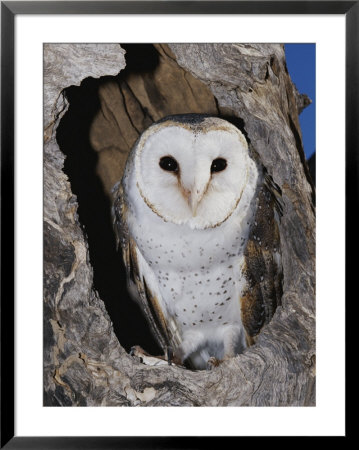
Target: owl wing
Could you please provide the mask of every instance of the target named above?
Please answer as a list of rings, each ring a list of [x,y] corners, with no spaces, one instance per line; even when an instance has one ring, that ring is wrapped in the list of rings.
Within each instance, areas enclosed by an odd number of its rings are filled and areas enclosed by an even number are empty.
[[[282,269],[280,251],[279,221],[282,215],[281,190],[264,170],[264,181],[258,192],[258,201],[256,214],[250,230],[248,242],[244,253],[245,261],[242,269],[246,280],[246,286],[240,298],[243,324],[247,333],[249,343],[253,343],[255,337],[264,325],[269,322],[281,300],[282,292]]]
[[[169,346],[177,346],[179,343],[179,335],[175,323],[166,312],[166,308],[158,287],[157,281],[153,272],[142,255],[135,241],[131,236],[128,229],[127,220],[128,212],[124,196],[122,184],[118,183],[112,190],[114,200],[112,210],[113,224],[117,241],[117,245],[121,245],[124,263],[126,268],[127,276],[128,289],[132,295],[137,300],[149,323],[153,333],[164,352]]]

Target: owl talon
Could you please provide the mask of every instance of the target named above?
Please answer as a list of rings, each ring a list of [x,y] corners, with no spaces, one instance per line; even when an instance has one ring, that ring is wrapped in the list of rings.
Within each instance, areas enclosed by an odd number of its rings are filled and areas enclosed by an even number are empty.
[[[216,359],[218,358],[212,357],[208,359],[206,366],[206,370],[209,371],[213,370],[214,368],[219,366],[221,364],[221,360]]]

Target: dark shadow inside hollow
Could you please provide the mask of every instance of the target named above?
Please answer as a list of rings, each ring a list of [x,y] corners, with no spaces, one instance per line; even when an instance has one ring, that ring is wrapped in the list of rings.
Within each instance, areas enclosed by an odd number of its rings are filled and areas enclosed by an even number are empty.
[[[150,331],[146,320],[137,304],[130,297],[126,289],[126,274],[122,259],[121,252],[116,250],[116,244],[111,219],[111,203],[109,197],[105,194],[102,183],[96,172],[96,167],[98,155],[92,147],[89,138],[89,129],[95,115],[100,107],[97,93],[99,86],[107,81],[107,76],[99,80],[89,79],[84,80],[80,87],[69,87],[65,92],[70,105],[57,130],[57,140],[60,148],[66,156],[64,170],[70,180],[72,192],[77,196],[79,220],[82,226],[88,241],[90,262],[93,268],[94,278],[94,286],[105,305],[113,324],[114,330],[122,346],[128,351],[134,345],[140,345],[152,354],[163,354],[161,350],[154,339]]]
[[[126,68],[115,77],[86,78],[79,87],[73,86],[66,88],[65,94],[69,103],[69,107],[57,130],[57,140],[60,148],[66,156],[64,170],[70,180],[72,192],[78,197],[78,217],[88,241],[90,262],[93,268],[94,278],[94,286],[105,305],[113,324],[114,330],[122,346],[128,351],[135,345],[139,345],[153,355],[159,355],[163,353],[152,334],[146,319],[139,307],[130,297],[126,288],[126,273],[122,259],[121,250],[117,251],[111,216],[111,200],[104,187],[104,179],[100,177],[98,169],[100,151],[94,147],[90,137],[90,131],[96,117],[102,108],[100,94],[101,88],[118,83],[118,104],[122,105],[122,111],[116,119],[125,124],[129,117],[129,125],[133,124],[131,111],[139,111],[142,119],[135,122],[147,127],[153,120],[153,115],[164,114],[178,114],[184,112],[200,112],[218,116],[232,123],[240,129],[249,141],[243,120],[233,115],[229,109],[220,109],[212,93],[196,85],[196,100],[193,104],[192,88],[189,92],[189,104],[173,103],[173,90],[164,94],[160,92],[158,82],[154,78],[160,62],[164,57],[153,44],[125,44],[121,46],[126,50]],[[127,105],[123,90],[129,80],[137,80],[145,86],[147,95],[151,100],[150,106],[151,112],[132,91],[132,102]],[[171,70],[179,78],[174,80],[172,87],[175,91],[179,85],[179,80],[183,80],[183,69],[178,68],[178,75],[172,65]],[[130,110],[127,106],[139,104],[139,108]],[[109,132],[100,128],[100,142],[102,133]],[[191,111],[191,105],[195,105],[197,111]],[[212,105],[208,111],[204,105]],[[203,102],[203,97],[208,98],[208,102]],[[135,128],[139,133],[144,130]],[[127,130],[122,128],[121,134]],[[162,71],[159,79],[164,76]]]
[[[127,72],[138,73],[149,73],[155,70],[159,63],[159,55],[155,47],[151,44],[121,44],[121,46],[126,52],[125,56],[126,64],[126,68],[123,70]]]

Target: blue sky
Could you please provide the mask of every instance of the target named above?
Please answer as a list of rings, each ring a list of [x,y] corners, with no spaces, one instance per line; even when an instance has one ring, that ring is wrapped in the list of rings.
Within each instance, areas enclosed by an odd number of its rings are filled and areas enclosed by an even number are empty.
[[[307,159],[315,152],[315,94],[315,44],[285,44],[285,48],[287,67],[292,80],[300,93],[306,94],[312,99],[312,104],[305,108],[299,117],[302,133],[304,149]]]

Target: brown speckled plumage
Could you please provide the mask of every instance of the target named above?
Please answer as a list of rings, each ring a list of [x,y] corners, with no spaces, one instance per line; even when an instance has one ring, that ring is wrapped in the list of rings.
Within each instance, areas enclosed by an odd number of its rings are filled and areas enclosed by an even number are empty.
[[[280,239],[278,221],[282,213],[280,199],[280,191],[269,175],[265,174],[263,184],[258,193],[257,211],[251,228],[247,245],[244,252],[245,258],[244,274],[248,283],[248,287],[240,299],[241,304],[243,324],[249,337],[254,338],[265,324],[271,319],[280,301],[282,294],[282,271],[275,258],[275,253],[280,251]]]

